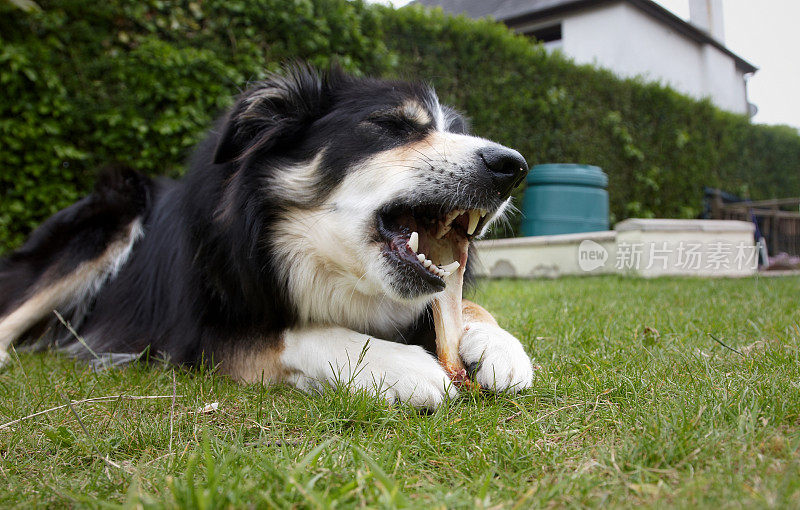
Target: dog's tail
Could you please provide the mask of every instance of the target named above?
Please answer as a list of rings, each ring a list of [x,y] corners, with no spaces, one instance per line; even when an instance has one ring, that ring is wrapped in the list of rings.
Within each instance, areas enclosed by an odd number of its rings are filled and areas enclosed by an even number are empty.
[[[7,357],[7,348],[15,341],[39,338],[55,323],[55,310],[75,323],[81,322],[90,309],[93,298],[105,282],[114,277],[127,260],[136,242],[143,234],[143,225],[149,205],[153,184],[151,180],[127,168],[113,167],[101,172],[93,193],[51,217],[35,230],[24,245],[0,262],[0,366]]]

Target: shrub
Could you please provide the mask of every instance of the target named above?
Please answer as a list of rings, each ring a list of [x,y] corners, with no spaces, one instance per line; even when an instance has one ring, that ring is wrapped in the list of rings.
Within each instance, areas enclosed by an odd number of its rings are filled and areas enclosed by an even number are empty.
[[[324,67],[333,59],[352,72],[384,73],[394,62],[380,36],[375,13],[360,2],[341,0],[208,0],[193,2],[163,0],[90,2],[79,0],[49,0],[38,2],[43,10],[26,12],[0,1],[0,138],[0,161],[3,198],[0,207],[0,252],[20,244],[26,234],[42,220],[88,191],[96,169],[110,162],[124,163],[148,174],[178,175],[189,149],[247,81],[259,79],[282,62],[296,57]]]
[[[618,79],[609,72],[575,64],[490,21],[453,17],[412,6],[398,10],[343,0],[110,0],[102,3],[79,0],[49,0],[38,2],[43,10],[27,12],[0,1],[0,161],[3,198],[0,207],[0,252],[16,246],[37,223],[88,191],[95,169],[111,162],[122,162],[148,174],[179,175],[188,150],[238,90],[288,59],[301,59],[325,67],[332,59],[351,72],[428,79],[434,83],[442,100],[457,106],[471,118],[475,132],[521,150],[530,163],[567,162],[598,164],[610,175],[611,210],[614,221],[633,216],[694,217],[700,212],[703,186],[717,186],[757,198],[800,194],[800,138],[793,128],[751,125],[745,117],[720,111],[706,101],[695,101],[661,85]]]

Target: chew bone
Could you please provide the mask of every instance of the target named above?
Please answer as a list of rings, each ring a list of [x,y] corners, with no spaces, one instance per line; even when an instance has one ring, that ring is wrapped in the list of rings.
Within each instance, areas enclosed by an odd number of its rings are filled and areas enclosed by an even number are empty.
[[[453,243],[452,247],[454,259],[459,262],[459,267],[445,278],[446,288],[433,300],[432,307],[436,339],[436,349],[438,359],[450,377],[456,385],[469,385],[469,379],[459,353],[459,343],[464,331],[462,315],[462,290],[468,250],[468,241],[462,238]]]

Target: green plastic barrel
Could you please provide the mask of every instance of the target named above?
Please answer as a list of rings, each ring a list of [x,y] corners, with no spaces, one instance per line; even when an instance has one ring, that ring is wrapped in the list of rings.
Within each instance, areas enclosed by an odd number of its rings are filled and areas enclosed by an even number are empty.
[[[609,205],[607,189],[608,177],[599,167],[588,165],[566,164],[545,164],[534,166],[528,176],[523,200],[521,234],[527,236],[549,235],[609,230]]]

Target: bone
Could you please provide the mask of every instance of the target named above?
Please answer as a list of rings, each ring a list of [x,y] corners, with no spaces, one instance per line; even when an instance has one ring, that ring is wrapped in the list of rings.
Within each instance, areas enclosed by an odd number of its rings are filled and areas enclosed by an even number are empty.
[[[436,350],[439,361],[453,382],[458,386],[470,386],[471,384],[459,353],[459,344],[464,331],[462,312],[462,298],[463,282],[469,242],[465,239],[460,239],[452,245],[453,256],[460,265],[449,275],[445,278],[446,288],[433,300],[432,307],[434,321]]]

